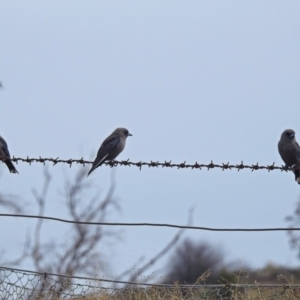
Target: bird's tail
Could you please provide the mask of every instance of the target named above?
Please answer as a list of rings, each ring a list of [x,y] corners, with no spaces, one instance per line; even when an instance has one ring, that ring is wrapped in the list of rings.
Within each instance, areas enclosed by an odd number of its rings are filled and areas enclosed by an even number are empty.
[[[6,159],[4,162],[7,166],[10,172],[13,173],[18,173],[18,172],[10,159]]]
[[[300,183],[300,170],[294,170],[295,178],[295,182],[296,180],[299,185]]]
[[[88,172],[87,177],[91,174],[90,173],[95,169],[91,168],[92,169]]]
[[[93,172],[96,168],[94,164],[93,165],[87,175],[87,178],[89,176],[91,172]]]

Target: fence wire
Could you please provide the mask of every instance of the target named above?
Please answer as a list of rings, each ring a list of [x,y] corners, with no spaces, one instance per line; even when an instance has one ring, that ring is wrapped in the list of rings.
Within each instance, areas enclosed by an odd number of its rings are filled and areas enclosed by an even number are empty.
[[[117,281],[104,279],[70,276],[47,273],[42,273],[24,270],[0,267],[0,299],[3,300],[48,300],[73,299],[100,300],[151,299],[171,299],[207,299],[205,300],[222,299],[295,299],[300,297],[300,285],[292,284],[285,285],[283,284],[232,284],[228,282],[221,284],[201,284],[187,285],[155,284],[132,282]],[[114,287],[120,283],[124,285],[120,287]]]
[[[127,226],[132,227],[140,226],[147,227],[162,227],[182,229],[201,230],[209,231],[226,232],[258,232],[279,231],[300,231],[300,227],[288,227],[260,228],[215,228],[205,227],[186,225],[182,225],[162,223],[124,223],[116,222],[118,223],[108,222],[99,222],[79,221],[69,220],[60,218],[44,216],[34,215],[10,214],[0,214],[0,218],[3,217],[25,218],[34,219],[38,219],[54,221],[65,223],[73,224],[77,224],[97,226],[118,226],[123,227]]]
[[[240,164],[234,164],[226,163],[216,164],[212,161],[207,164],[203,164],[196,162],[193,164],[189,164],[185,161],[182,163],[172,163],[172,161],[168,161],[160,162],[156,161],[144,162],[133,162],[128,160],[121,161],[108,161],[103,164],[111,167],[120,166],[133,166],[137,167],[141,170],[143,166],[150,167],[175,168],[180,169],[197,169],[202,170],[202,168],[209,170],[215,168],[219,168],[223,170],[221,171],[235,169],[239,171],[245,169],[250,169],[251,171],[262,170],[272,171],[274,170],[287,171],[300,170],[300,166],[287,167],[285,166],[275,166],[275,163],[268,165],[260,165],[257,163],[248,165],[244,164],[242,160]],[[40,163],[44,164],[48,161],[54,165],[61,163],[68,164],[70,167],[74,164],[81,164],[85,167],[85,164],[92,164],[92,161],[84,160],[83,158],[79,159],[67,159],[65,160],[57,158],[41,158],[43,157],[35,158],[20,158],[14,157],[10,160],[17,163],[20,162],[24,162],[29,164],[36,163]],[[0,157],[0,161],[4,159],[3,157]]]

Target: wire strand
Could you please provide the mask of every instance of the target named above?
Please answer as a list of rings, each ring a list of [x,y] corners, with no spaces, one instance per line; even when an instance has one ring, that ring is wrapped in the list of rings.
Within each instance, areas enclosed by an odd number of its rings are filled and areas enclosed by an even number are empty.
[[[250,169],[251,171],[260,170],[264,170],[271,171],[275,170],[286,171],[291,171],[300,170],[300,166],[295,166],[290,167],[284,166],[275,166],[275,162],[269,165],[249,164],[250,165],[244,164],[242,160],[240,164],[233,164],[227,163],[215,164],[211,159],[211,162],[207,164],[199,164],[197,161],[193,164],[189,164],[185,161],[182,163],[172,163],[172,161],[168,161],[160,162],[156,161],[144,162],[143,161],[137,162],[133,162],[129,160],[117,161],[108,161],[103,164],[110,167],[121,166],[135,166],[140,169],[145,166],[150,167],[155,167],[185,169],[185,168],[192,169],[197,169],[202,170],[202,168],[206,168],[208,170],[215,168],[219,168],[223,170],[221,171],[228,170],[236,169],[239,171],[245,169]],[[84,160],[83,158],[77,159],[59,159],[59,157],[55,158],[41,158],[43,157],[35,158],[20,158],[14,157],[10,160],[17,163],[20,162],[24,162],[29,164],[36,163],[40,163],[44,164],[47,162],[53,163],[53,166],[59,163],[64,163],[69,165],[70,167],[74,164],[81,164],[85,167],[85,164],[92,164],[92,161]],[[6,157],[0,156],[0,160],[8,159]]]
[[[128,226],[135,227],[133,226],[156,227],[165,227],[181,229],[200,230],[210,231],[229,232],[255,232],[278,231],[299,231],[300,229],[295,227],[286,228],[282,227],[272,228],[215,228],[195,226],[178,225],[174,224],[160,223],[149,223],[145,222],[139,223],[123,223],[117,222],[119,223],[109,222],[96,222],[76,221],[53,217],[33,215],[13,214],[0,214],[0,217],[11,217],[22,218],[41,219],[54,221],[75,224],[87,225],[110,226]]]

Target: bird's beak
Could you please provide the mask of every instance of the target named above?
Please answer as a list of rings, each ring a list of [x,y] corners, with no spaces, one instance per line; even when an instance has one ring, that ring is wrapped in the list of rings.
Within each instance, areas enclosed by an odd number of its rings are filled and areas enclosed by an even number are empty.
[[[291,138],[295,137],[295,134],[292,133],[290,136]]]
[[[132,136],[131,132],[130,134],[129,132],[127,136]]]

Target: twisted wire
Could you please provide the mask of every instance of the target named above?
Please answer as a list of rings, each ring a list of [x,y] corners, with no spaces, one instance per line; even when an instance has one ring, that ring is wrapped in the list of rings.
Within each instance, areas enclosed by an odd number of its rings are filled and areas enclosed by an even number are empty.
[[[194,164],[190,164],[185,161],[181,163],[172,163],[172,161],[166,161],[162,162],[156,161],[145,162],[141,161],[137,162],[133,162],[129,160],[117,161],[108,161],[104,163],[107,166],[113,167],[118,166],[133,166],[138,167],[141,171],[142,167],[159,167],[166,168],[189,169],[197,169],[202,170],[202,168],[206,168],[208,170],[215,168],[221,169],[222,171],[235,169],[239,171],[244,169],[248,169],[252,171],[261,170],[266,170],[269,172],[274,170],[287,171],[291,171],[300,170],[300,166],[295,166],[289,167],[283,166],[275,166],[275,162],[269,165],[259,165],[259,163],[253,164],[244,164],[242,160],[239,164],[224,163],[216,164],[211,160],[211,162],[207,164],[195,162]],[[53,163],[53,166],[59,163],[69,164],[70,168],[73,164],[81,164],[85,167],[85,164],[92,164],[92,161],[89,161],[82,158],[78,159],[60,159],[59,157],[55,158],[45,158],[41,157],[37,158],[29,158],[31,157],[23,158],[14,157],[10,159],[16,163],[20,162],[24,162],[29,164],[36,163],[40,163],[44,164],[47,162]],[[4,160],[4,157],[0,156],[0,160]]]

